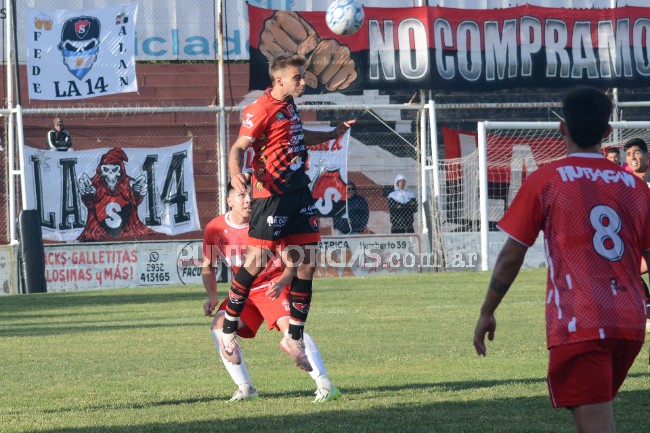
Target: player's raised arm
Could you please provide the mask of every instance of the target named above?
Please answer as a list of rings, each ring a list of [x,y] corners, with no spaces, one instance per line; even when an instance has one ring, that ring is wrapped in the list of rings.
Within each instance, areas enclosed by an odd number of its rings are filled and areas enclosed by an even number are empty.
[[[232,146],[229,155],[229,170],[231,178],[231,183],[237,192],[246,192],[248,182],[250,178],[250,174],[242,172],[244,160],[244,154],[247,148],[250,146],[251,142],[250,138],[243,136],[239,136],[238,138]]]
[[[356,123],[356,119],[351,119],[353,120],[348,120],[341,123],[333,130],[329,131],[317,131],[303,130],[304,136],[304,142],[306,146],[315,145],[323,143],[327,141],[335,139],[343,135]]]
[[[516,241],[508,237],[498,257],[480,313],[475,329],[473,343],[476,351],[478,355],[486,356],[487,352],[485,344],[485,336],[487,333],[489,341],[493,340],[496,327],[496,320],[493,314],[514,281],[523,263],[527,247]]]

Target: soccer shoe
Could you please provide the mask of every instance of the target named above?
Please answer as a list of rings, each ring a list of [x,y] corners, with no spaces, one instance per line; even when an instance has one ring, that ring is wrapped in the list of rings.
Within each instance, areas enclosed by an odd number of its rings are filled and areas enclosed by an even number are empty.
[[[219,340],[222,356],[229,362],[238,366],[241,362],[240,348],[237,340],[237,333],[228,334],[221,332],[219,334]]]
[[[230,400],[230,402],[246,400],[253,400],[259,398],[258,394],[256,390],[252,385],[249,385],[244,388],[240,388],[235,392]]]
[[[646,324],[646,333],[650,333],[650,319],[647,319]]]
[[[315,393],[316,397],[313,403],[320,403],[328,401],[332,401],[337,399],[341,397],[341,392],[333,385],[331,389],[329,389],[324,387],[317,389]]]
[[[303,339],[295,340],[288,336],[286,336],[281,340],[280,345],[281,349],[291,356],[295,364],[300,368],[308,372],[312,372],[312,367],[309,361],[305,352],[305,345]]]

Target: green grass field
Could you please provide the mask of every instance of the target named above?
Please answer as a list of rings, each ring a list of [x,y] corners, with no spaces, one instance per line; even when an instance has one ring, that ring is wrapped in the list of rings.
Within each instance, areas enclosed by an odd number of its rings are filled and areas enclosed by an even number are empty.
[[[349,279],[317,280],[307,331],[318,342],[330,375],[344,395],[340,400],[318,405],[312,404],[314,385],[309,375],[297,369],[278,347],[280,334],[263,329],[256,340],[243,341],[247,365],[262,399],[249,402],[227,403],[235,388],[216,354],[209,331],[210,319],[201,315],[205,295],[202,287],[155,288],[0,297],[0,432],[389,432],[574,432],[568,411],[551,409],[545,382],[547,358],[543,321],[545,270],[523,271],[497,313],[498,331],[486,358],[476,357],[471,342],[475,320],[489,279],[489,273],[448,273]],[[618,432],[647,432],[650,421],[650,376],[647,342],[615,403]]]

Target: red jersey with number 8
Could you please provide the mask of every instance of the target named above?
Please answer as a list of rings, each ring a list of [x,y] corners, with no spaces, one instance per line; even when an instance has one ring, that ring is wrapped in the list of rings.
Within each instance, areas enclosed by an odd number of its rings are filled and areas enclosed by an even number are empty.
[[[508,236],[528,247],[532,246],[542,229],[548,265],[546,307],[547,348],[564,344],[609,338],[644,341],[646,314],[643,289],[639,274],[642,252],[650,249],[650,191],[644,182],[598,154],[575,154],[544,166],[529,175],[498,225]]]
[[[270,95],[271,87],[253,103],[244,108],[242,124],[238,135],[250,138],[253,142],[252,146],[255,152],[252,164],[252,184],[253,198],[268,197],[282,194],[309,185],[310,180],[306,173],[307,154],[301,120],[297,108],[292,98],[286,101],[282,101],[275,99]]]

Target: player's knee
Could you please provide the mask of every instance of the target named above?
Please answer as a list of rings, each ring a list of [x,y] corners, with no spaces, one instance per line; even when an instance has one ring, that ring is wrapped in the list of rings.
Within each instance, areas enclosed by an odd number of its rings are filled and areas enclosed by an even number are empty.
[[[278,331],[284,334],[288,329],[289,327],[289,317],[288,316],[284,317],[283,317],[276,322],[276,327]]]

